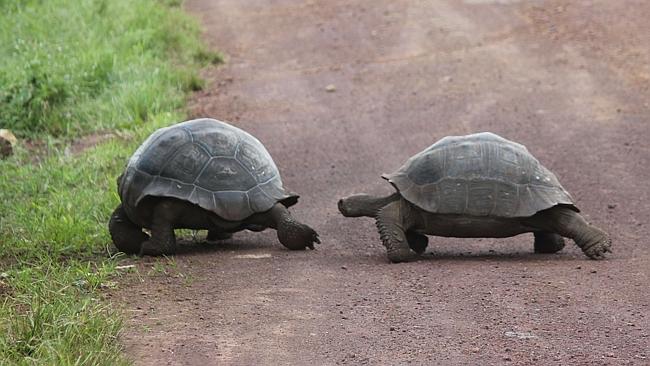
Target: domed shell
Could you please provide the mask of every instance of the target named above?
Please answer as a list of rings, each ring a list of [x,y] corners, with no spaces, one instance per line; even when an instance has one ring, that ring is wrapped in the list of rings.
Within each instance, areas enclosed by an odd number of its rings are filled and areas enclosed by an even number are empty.
[[[240,221],[256,213],[267,211],[279,201],[288,207],[296,203],[298,196],[290,194],[285,191],[276,165],[263,145],[249,133],[223,122],[212,119],[195,119],[157,130],[139,147],[129,161],[118,187],[123,206],[131,218],[136,218],[138,205],[146,196],[170,197],[188,201],[216,214],[225,220]]]
[[[463,136],[449,136],[440,140],[428,148],[412,157],[394,173],[383,175],[400,193],[406,200],[427,211],[433,213],[499,217],[529,217],[542,210],[558,205],[565,205],[577,211],[572,198],[560,184],[556,176],[539,163],[523,145],[510,141],[492,133],[485,132]]]

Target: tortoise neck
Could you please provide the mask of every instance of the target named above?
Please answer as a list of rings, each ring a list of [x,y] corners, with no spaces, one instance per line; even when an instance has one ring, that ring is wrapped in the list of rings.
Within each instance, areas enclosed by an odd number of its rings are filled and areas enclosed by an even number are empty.
[[[364,194],[360,194],[354,195],[341,199],[338,204],[339,211],[346,217],[375,217],[380,209],[390,203],[399,199],[400,197],[399,193],[394,193],[388,196],[375,196]]]

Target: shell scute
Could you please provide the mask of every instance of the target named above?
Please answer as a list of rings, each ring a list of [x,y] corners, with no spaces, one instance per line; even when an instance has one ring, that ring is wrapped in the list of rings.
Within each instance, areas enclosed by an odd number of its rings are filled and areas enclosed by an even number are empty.
[[[454,179],[445,179],[438,185],[440,189],[440,195],[444,198],[440,200],[439,206],[439,210],[443,212],[463,212],[467,204],[467,194],[466,196],[468,182]],[[428,192],[424,193],[421,194],[428,194]]]
[[[443,178],[444,168],[444,154],[425,154],[419,159],[412,161],[407,171],[408,178],[418,185],[423,185],[436,182]]]
[[[240,215],[243,211],[247,217],[254,213],[249,204],[246,192],[236,191],[221,191],[213,193],[216,211],[222,212],[225,217],[231,217]]]
[[[236,158],[247,171],[259,182],[265,182],[274,177],[277,173],[277,169],[274,169],[267,164],[271,156],[264,150],[252,143],[247,141],[242,141],[237,150]]]
[[[180,198],[181,197],[185,197],[186,200],[188,200],[195,190],[196,186],[192,184],[183,183],[179,182],[170,182],[168,189],[164,194],[164,196]]]
[[[167,129],[169,130],[158,131],[149,137],[141,146],[132,157],[131,160],[138,169],[149,174],[158,175],[165,166],[171,156],[180,148],[191,142],[191,136],[185,131],[181,129]]]
[[[251,174],[236,160],[232,158],[226,158],[218,157],[210,160],[204,170],[196,180],[196,185],[213,192],[228,191],[247,191],[257,185],[257,182]]]
[[[208,128],[204,131],[193,129],[192,132],[193,141],[200,145],[213,157],[234,157],[237,147],[240,142],[240,138],[236,132],[225,128],[211,127],[213,128]]]
[[[164,177],[184,182],[192,183],[197,179],[199,174],[210,160],[210,156],[202,148],[195,144],[186,144],[178,149],[168,160],[165,164],[160,174],[163,178]]]
[[[494,208],[495,200],[494,193],[495,195],[495,186],[494,182],[488,181],[472,181],[469,186],[468,189],[467,210],[468,214],[478,216],[485,216],[490,214]]]

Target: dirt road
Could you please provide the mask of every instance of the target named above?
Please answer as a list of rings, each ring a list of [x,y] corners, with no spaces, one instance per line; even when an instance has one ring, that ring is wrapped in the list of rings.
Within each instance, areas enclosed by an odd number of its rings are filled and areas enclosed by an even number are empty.
[[[469,364],[646,365],[650,363],[650,258],[647,238],[650,233],[650,120],[650,3],[645,1],[377,0],[342,1],[252,0],[189,0],[185,6],[203,22],[207,41],[230,56],[227,64],[205,74],[214,82],[193,100],[192,114],[228,120],[252,133],[263,141],[279,166],[286,187],[303,195],[293,213],[319,230],[323,243],[317,251],[289,252],[278,243],[273,233],[242,233],[220,245],[193,244],[162,270],[150,257],[137,262],[140,270],[153,276],[131,277],[120,294],[130,315],[123,339],[127,352],[138,364],[204,365]],[[389,265],[371,219],[344,219],[336,210],[337,198],[356,192],[383,193],[392,190],[379,174],[395,170],[405,159],[444,136],[489,130],[524,144],[543,164],[555,172],[590,220],[609,231],[615,243],[609,260],[588,261],[574,245],[555,255],[532,255],[532,234],[508,239],[470,240],[431,238],[429,250],[420,262]]]

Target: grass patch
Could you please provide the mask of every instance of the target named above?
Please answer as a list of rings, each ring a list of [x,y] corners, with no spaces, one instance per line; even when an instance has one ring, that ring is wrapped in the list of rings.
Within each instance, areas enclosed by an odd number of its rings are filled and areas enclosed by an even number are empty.
[[[64,260],[71,257],[106,255],[111,242],[106,226],[110,214],[119,202],[116,186],[116,178],[139,143],[155,129],[183,119],[179,112],[167,112],[152,117],[146,124],[122,133],[123,138],[112,139],[76,155],[67,153],[66,146],[50,145],[48,157],[38,162],[31,162],[31,151],[20,148],[12,159],[0,162],[0,168],[4,173],[0,179],[0,258],[14,262],[37,262],[45,258]]]
[[[104,263],[97,267],[87,262],[74,261],[63,264],[45,261],[33,266],[13,270],[3,274],[4,280],[11,283],[9,293],[0,309],[0,329],[9,331],[0,337],[0,359],[10,363],[61,365],[83,364],[88,365],[114,365],[127,364],[120,354],[120,348],[117,336],[122,325],[120,316],[106,305],[97,295],[99,287],[112,285],[108,278],[114,270],[110,263]]]
[[[106,224],[110,214],[118,202],[115,179],[138,144],[155,129],[183,119],[187,94],[204,86],[196,71],[203,65],[222,62],[221,56],[201,47],[198,26],[181,11],[177,0],[2,0],[0,4],[0,118],[0,127],[10,129],[23,140],[27,138],[44,147],[42,156],[35,158],[33,150],[19,144],[15,156],[0,162],[0,316],[0,364],[115,365],[128,363],[121,354],[118,339],[121,323],[120,316],[101,299],[101,289],[111,283],[116,261],[107,255],[111,244]],[[69,147],[75,138],[96,130],[113,130],[120,136],[77,154],[71,154]]]
[[[183,91],[194,90],[202,86],[189,64],[200,62],[221,62],[220,54],[203,50],[197,38],[197,28],[180,10],[162,4],[177,6],[180,1],[128,0],[3,0],[0,6],[0,76],[0,119],[3,125],[23,137],[38,137],[44,134],[67,137],[74,137],[86,132],[101,129],[126,128],[145,122],[149,116],[184,106]]]

